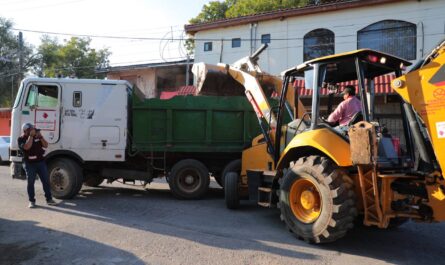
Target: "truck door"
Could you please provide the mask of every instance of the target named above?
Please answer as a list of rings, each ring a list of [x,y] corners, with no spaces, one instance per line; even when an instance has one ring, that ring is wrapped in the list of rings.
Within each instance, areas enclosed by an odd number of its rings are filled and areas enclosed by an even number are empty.
[[[29,83],[25,91],[26,91],[24,104],[22,108],[21,123],[30,122],[34,124],[36,128],[41,129],[42,134],[49,143],[55,143],[59,140],[60,132],[60,106],[61,90],[59,84],[49,83],[48,84],[42,83]]]

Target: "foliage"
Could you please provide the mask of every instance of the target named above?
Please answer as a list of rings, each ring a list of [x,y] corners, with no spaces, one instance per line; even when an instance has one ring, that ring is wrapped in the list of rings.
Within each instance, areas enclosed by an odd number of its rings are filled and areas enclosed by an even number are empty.
[[[73,37],[61,44],[60,44],[56,38],[52,38],[48,36],[43,36],[41,45],[38,48],[38,52],[40,59],[40,63],[36,66],[35,71],[38,75],[48,77],[66,76],[80,78],[97,78],[96,70],[100,68],[106,68],[109,64],[109,59],[110,52],[106,49],[95,50],[90,47],[91,39],[87,38],[79,38]]]
[[[318,5],[333,2],[333,0],[226,0],[222,1],[212,1],[205,5],[203,7],[200,13],[189,21],[190,24],[202,23],[209,22],[220,19],[231,18],[248,15],[280,9],[300,7],[311,5]]]
[[[220,19],[225,18],[225,14],[229,7],[228,1],[221,2],[217,1],[212,1],[207,4],[204,5],[200,13],[194,18],[190,19],[189,23],[194,24],[200,23],[217,20]]]
[[[0,17],[0,107],[11,107],[18,85],[20,77],[19,68],[19,44],[17,36],[14,33],[12,29],[13,25],[12,21]],[[31,52],[33,51],[32,46],[24,43],[22,50],[23,64],[22,66],[23,72],[27,72],[36,62],[36,56]]]

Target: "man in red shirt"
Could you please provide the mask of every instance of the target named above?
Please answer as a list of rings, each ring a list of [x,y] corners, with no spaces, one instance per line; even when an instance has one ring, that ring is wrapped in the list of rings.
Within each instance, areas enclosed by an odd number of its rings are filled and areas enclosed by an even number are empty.
[[[29,200],[29,208],[35,208],[35,192],[34,185],[37,173],[42,183],[42,184],[46,200],[48,205],[56,204],[52,198],[49,181],[49,177],[47,168],[44,157],[45,150],[43,148],[48,148],[48,143],[41,134],[40,130],[36,130],[34,126],[30,123],[25,123],[22,127],[23,134],[18,139],[18,145],[23,154],[24,166],[28,182],[27,189]]]
[[[338,122],[340,126],[347,126],[354,116],[357,113],[361,111],[361,104],[360,100],[356,97],[355,88],[354,86],[346,86],[342,93],[344,99],[337,107],[329,116],[327,120],[329,123],[334,124]]]

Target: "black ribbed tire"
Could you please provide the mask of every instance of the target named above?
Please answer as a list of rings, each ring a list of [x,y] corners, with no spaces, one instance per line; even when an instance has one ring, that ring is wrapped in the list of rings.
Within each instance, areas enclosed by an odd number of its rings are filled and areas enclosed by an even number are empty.
[[[197,160],[191,159],[185,159],[176,163],[172,168],[168,178],[170,189],[174,196],[180,199],[197,199],[202,197],[208,190],[210,182],[209,172],[207,168],[204,164]]]
[[[224,186],[225,186],[224,190],[226,207],[229,209],[235,209],[239,208],[240,203],[239,192],[239,174],[235,172],[228,172],[225,177],[225,182]]]
[[[279,205],[281,213],[281,218],[286,224],[289,230],[295,234],[298,238],[310,243],[323,243],[332,242],[344,236],[349,229],[353,228],[353,223],[357,214],[355,194],[353,187],[353,181],[328,158],[319,156],[300,157],[287,171],[281,182],[279,198]],[[314,220],[310,222],[304,222],[299,219],[291,208],[290,195],[291,188],[298,180],[303,181],[310,181],[318,191],[320,208],[318,217]],[[294,201],[294,205],[299,203]]]
[[[50,182],[51,190],[53,196],[58,199],[70,199],[74,197],[79,191],[82,186],[83,181],[83,177],[81,168],[78,163],[70,159],[66,158],[58,158],[51,161],[48,166],[49,182]]]
[[[225,182],[225,175],[230,172],[234,172],[238,173],[238,176],[241,172],[241,159],[237,159],[230,162],[225,166],[221,174],[220,178],[221,178],[220,182],[221,182],[223,188],[224,188]]]

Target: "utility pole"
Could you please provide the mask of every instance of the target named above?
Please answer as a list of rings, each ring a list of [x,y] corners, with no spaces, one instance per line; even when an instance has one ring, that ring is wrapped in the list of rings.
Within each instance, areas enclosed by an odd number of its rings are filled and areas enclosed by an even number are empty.
[[[19,82],[19,85],[23,78],[23,34],[24,33],[20,32],[18,34],[18,47],[19,65],[19,73],[18,84]]]
[[[14,75],[11,75],[11,104],[14,104]]]
[[[187,53],[186,69],[186,86],[189,86],[190,84],[189,80],[190,76],[189,78],[190,66],[190,56],[188,52]]]

